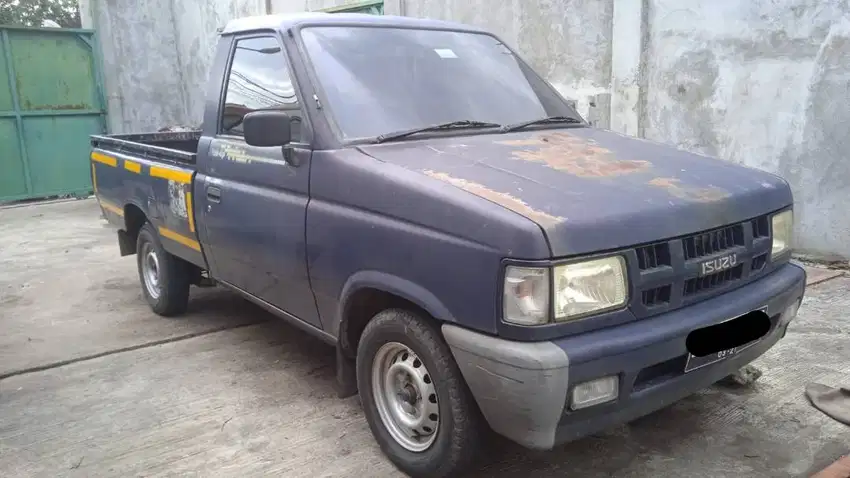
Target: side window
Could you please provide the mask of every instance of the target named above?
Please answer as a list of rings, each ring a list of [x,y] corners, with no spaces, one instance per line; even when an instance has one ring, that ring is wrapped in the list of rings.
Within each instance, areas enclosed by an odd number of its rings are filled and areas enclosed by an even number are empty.
[[[292,119],[292,138],[294,142],[301,141],[301,111],[284,55],[277,40],[272,37],[254,37],[236,41],[231,69],[228,75],[226,88],[225,103],[222,109],[221,128],[220,133],[243,137],[242,122],[245,115],[253,111],[274,109],[287,112]]]

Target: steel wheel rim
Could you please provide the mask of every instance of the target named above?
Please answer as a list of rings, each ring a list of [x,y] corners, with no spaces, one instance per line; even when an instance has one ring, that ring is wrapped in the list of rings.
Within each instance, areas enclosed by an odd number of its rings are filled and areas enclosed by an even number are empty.
[[[440,423],[438,398],[431,376],[421,359],[408,347],[400,343],[390,342],[381,346],[375,356],[372,367],[372,391],[377,410],[383,424],[395,441],[407,450],[414,452],[422,452],[428,449],[434,442]]]
[[[146,290],[153,299],[158,299],[160,295],[159,281],[160,271],[157,254],[149,242],[143,245],[141,258],[142,262],[142,274]]]

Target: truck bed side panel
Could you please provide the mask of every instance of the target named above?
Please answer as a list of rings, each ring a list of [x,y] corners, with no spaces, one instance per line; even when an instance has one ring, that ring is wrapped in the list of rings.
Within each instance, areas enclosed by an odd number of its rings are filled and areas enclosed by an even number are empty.
[[[109,222],[119,228],[126,230],[132,220],[130,208],[137,208],[156,229],[166,250],[171,253],[203,268],[207,268],[196,233],[192,191],[193,169],[137,157],[114,151],[95,148],[91,154],[92,166],[92,176],[96,196]]]

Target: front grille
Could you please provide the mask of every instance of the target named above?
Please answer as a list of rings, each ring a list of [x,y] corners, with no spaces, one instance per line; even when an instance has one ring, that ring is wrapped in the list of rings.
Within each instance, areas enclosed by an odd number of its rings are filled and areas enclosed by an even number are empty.
[[[685,259],[688,260],[707,256],[721,252],[735,247],[744,245],[744,229],[742,224],[734,225],[699,234],[687,237],[682,240],[683,244]]]
[[[751,266],[751,271],[759,271],[765,266],[767,262],[767,258],[768,254],[765,253],[760,255],[753,258]]]
[[[671,296],[672,287],[668,284],[663,286],[649,289],[642,292],[642,302],[645,307],[653,307],[669,303]]]
[[[769,215],[759,217],[707,231],[635,247],[629,255],[629,262],[633,268],[634,292],[630,305],[632,312],[638,317],[645,317],[673,310],[703,300],[747,282],[754,277],[768,274],[771,269]],[[732,265],[732,267],[711,274],[701,275],[704,270]]]
[[[731,282],[742,278],[744,264],[739,264],[730,269],[700,277],[692,278],[685,281],[683,291],[683,295],[686,297],[721,287]]]
[[[770,233],[769,228],[768,216],[762,216],[751,221],[753,232],[753,237],[758,238],[769,237]]]
[[[641,247],[637,248],[638,265],[641,270],[647,270],[670,265],[670,259],[669,244],[665,242]]]

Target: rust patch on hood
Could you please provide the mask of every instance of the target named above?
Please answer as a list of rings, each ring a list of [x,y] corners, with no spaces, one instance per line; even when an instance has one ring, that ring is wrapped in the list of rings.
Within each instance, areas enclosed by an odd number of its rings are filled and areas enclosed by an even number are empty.
[[[683,199],[692,200],[699,202],[714,202],[729,196],[728,192],[713,186],[705,188],[690,187],[681,185],[679,179],[663,177],[659,177],[648,182],[648,184],[665,189],[673,196]]]
[[[596,178],[623,175],[637,172],[650,168],[651,162],[639,160],[619,160],[612,151],[600,146],[594,140],[588,140],[562,132],[541,134],[533,138],[522,140],[503,141],[498,143],[512,146],[533,147],[529,149],[518,149],[513,151],[513,156],[518,159],[543,163],[554,169],[564,171],[580,177]]]
[[[533,208],[520,199],[509,194],[492,190],[480,184],[462,179],[453,177],[445,173],[428,170],[423,171],[423,173],[433,178],[447,183],[483,198],[500,205],[532,220],[541,225],[552,225],[564,222],[564,218],[551,215]]]

